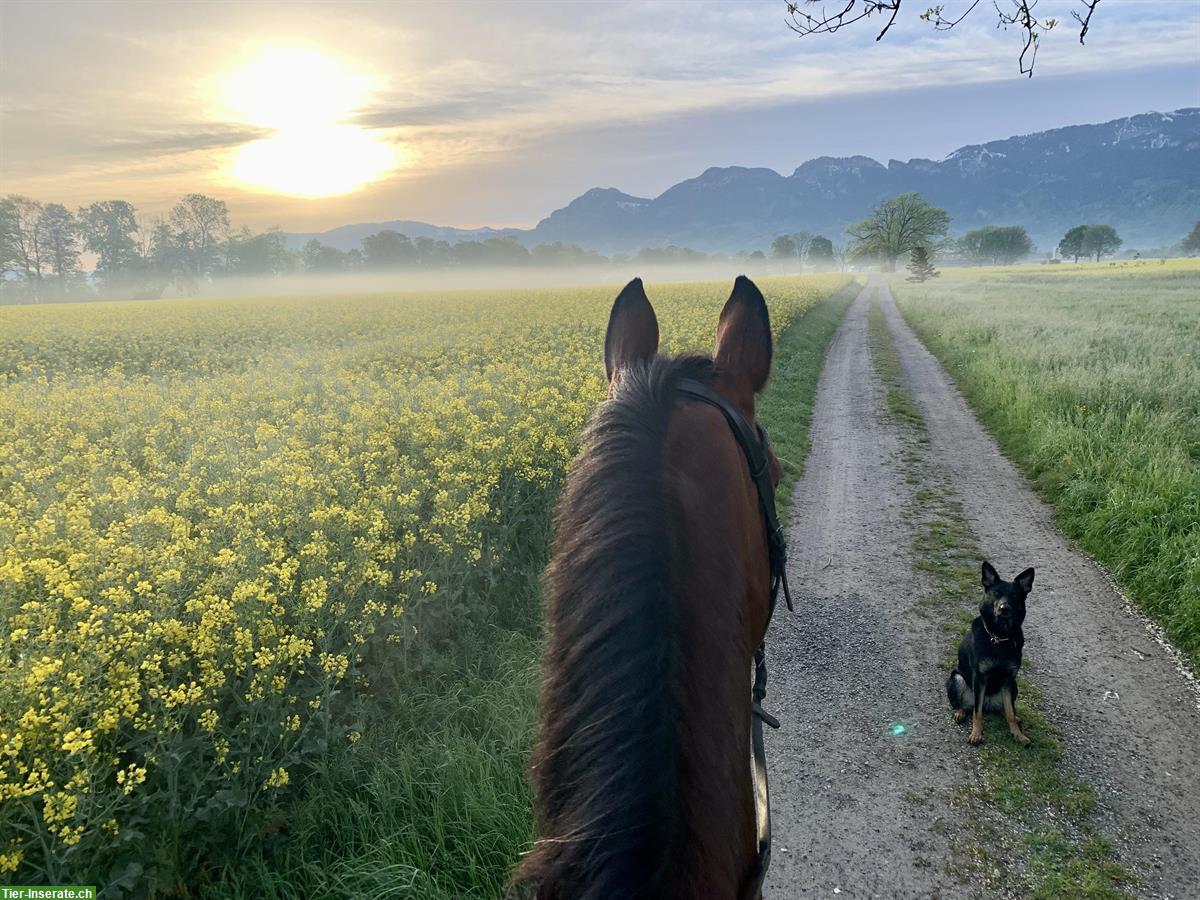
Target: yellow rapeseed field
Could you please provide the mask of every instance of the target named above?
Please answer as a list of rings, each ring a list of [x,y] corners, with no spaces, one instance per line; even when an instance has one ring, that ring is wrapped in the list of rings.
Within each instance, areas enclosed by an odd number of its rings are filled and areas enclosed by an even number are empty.
[[[146,836],[169,833],[199,848],[215,830],[239,840],[249,810],[268,805],[335,741],[358,739],[344,699],[382,670],[435,652],[461,622],[504,615],[512,573],[543,559],[549,506],[573,453],[577,432],[604,390],[601,345],[614,288],[207,301],[163,301],[0,309],[0,873],[55,884],[104,860],[135,859]],[[665,350],[710,349],[715,321],[730,284],[648,285],[662,323]],[[763,280],[777,331],[845,280],[839,276]]]

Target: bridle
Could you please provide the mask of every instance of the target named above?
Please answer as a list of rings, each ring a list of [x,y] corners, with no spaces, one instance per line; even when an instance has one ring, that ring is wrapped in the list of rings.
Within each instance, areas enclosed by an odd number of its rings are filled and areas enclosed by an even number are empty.
[[[770,572],[769,626],[781,587],[789,611],[793,611],[786,571],[786,539],[778,519],[775,502],[775,489],[769,469],[769,445],[765,429],[756,424],[756,434],[742,415],[721,395],[703,383],[692,379],[682,379],[678,385],[679,392],[689,398],[712,406],[722,413],[745,457],[758,495],[767,537]],[[762,704],[766,694],[767,676],[764,640],[755,653],[755,670],[752,691],[752,761],[751,772],[756,814],[757,854],[755,865],[738,895],[745,900],[752,900],[760,895],[769,865],[771,852],[771,826],[768,782],[762,726],[764,722],[772,728],[779,728],[779,721],[764,710]]]

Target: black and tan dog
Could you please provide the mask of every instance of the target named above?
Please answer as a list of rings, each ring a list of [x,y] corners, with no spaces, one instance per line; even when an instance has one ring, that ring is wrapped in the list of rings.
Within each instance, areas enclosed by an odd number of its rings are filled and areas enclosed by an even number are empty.
[[[1017,674],[1021,664],[1023,643],[1022,623],[1025,617],[1025,601],[1033,586],[1034,568],[1025,569],[1012,583],[1004,581],[986,560],[982,565],[983,600],[980,604],[980,615],[973,620],[971,627],[960,643],[958,651],[958,667],[951,672],[946,684],[947,694],[957,722],[962,722],[969,711],[972,715],[969,743],[982,743],[983,712],[1003,710],[1013,738],[1024,745],[1029,743],[1015,714],[1014,705],[1018,695]]]

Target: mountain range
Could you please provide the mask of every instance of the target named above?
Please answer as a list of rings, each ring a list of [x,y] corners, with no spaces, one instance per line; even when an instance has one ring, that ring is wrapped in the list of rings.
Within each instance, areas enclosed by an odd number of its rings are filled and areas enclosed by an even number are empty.
[[[612,188],[592,188],[530,229],[454,229],[405,220],[347,225],[319,234],[288,234],[289,246],[298,247],[311,238],[345,250],[360,246],[361,238],[387,228],[410,236],[457,241],[513,236],[528,246],[559,241],[607,253],[673,244],[711,252],[766,249],[778,234],[802,231],[823,234],[840,243],[845,227],[867,216],[880,201],[913,190],[949,212],[954,236],[985,225],[1023,225],[1040,248],[1053,247],[1068,228],[1081,223],[1112,223],[1130,248],[1172,244],[1187,234],[1200,216],[1200,107],[1165,113],[1150,112],[1098,124],[1070,126],[959,148],[941,160],[889,160],[886,165],[864,156],[809,159],[787,177],[769,168],[714,167],[651,198],[636,197]]]

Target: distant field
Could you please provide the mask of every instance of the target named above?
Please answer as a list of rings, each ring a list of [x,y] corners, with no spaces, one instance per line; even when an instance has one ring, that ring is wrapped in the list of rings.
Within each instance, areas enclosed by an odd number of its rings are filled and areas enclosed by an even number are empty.
[[[535,583],[546,558],[550,510],[583,422],[603,392],[603,332],[615,287],[504,292],[105,304],[0,309],[0,880],[16,883],[93,883],[119,889],[195,887],[200,872],[247,896],[293,896],[301,887],[357,893],[365,878],[414,896],[489,894],[529,835],[523,756],[532,720],[539,607]],[[729,282],[647,286],[669,351],[708,350]],[[843,276],[761,279],[777,331],[783,331],[847,280]],[[333,862],[310,870],[294,853],[281,882],[271,874],[295,845],[334,852]],[[823,340],[804,350],[817,358],[789,377],[811,393]],[[820,321],[826,341],[837,316],[827,310]]]
[[[986,424],[1054,506],[1062,529],[1108,567],[1139,605],[1165,626],[1168,633],[1197,663],[1200,658],[1200,260],[1151,261],[944,271],[935,281],[918,286],[894,280],[901,310],[933,352],[941,359]]]

